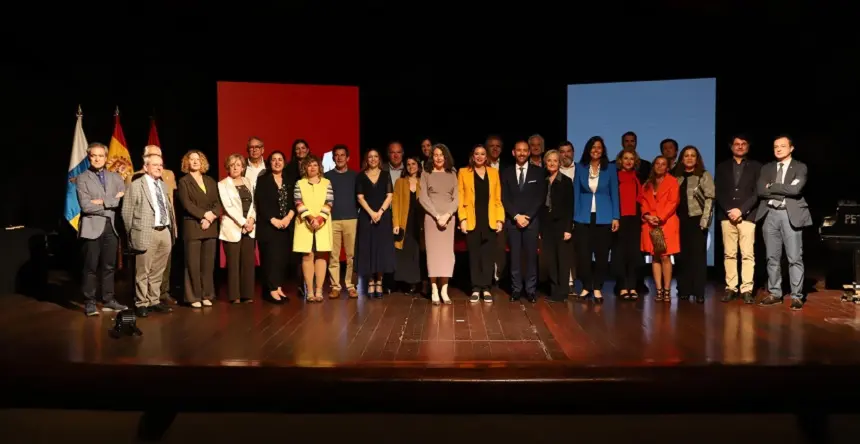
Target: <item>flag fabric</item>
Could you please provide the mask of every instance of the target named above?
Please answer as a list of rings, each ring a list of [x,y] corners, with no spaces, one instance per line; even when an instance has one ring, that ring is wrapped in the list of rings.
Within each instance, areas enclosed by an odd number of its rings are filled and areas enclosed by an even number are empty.
[[[153,145],[161,147],[160,141],[159,140],[155,122],[154,118],[150,118],[151,122],[148,140],[147,145]]]
[[[109,171],[115,172],[119,174],[126,183],[134,172],[133,165],[120,122],[119,113],[118,108],[115,114],[115,124],[113,134],[111,138],[107,155],[106,168]]]
[[[88,144],[82,126],[82,114],[79,106],[73,140],[73,144],[68,171],[67,191],[66,195],[64,213],[65,218],[77,232],[79,229],[79,222],[81,210],[77,195],[76,182],[76,177],[89,168],[90,164],[87,153],[87,148]]]

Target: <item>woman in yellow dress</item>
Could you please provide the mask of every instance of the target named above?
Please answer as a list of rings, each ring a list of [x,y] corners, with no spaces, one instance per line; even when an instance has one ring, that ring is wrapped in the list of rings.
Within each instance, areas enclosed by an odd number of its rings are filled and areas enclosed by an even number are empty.
[[[328,256],[332,250],[333,236],[331,226],[328,222],[334,201],[333,189],[330,181],[322,176],[321,163],[316,156],[309,155],[301,161],[300,168],[302,178],[296,183],[294,194],[295,205],[298,218],[295,228],[293,251],[297,253],[302,253],[302,267],[306,288],[315,290],[313,295],[308,294],[306,299],[310,302],[319,302],[323,301],[322,290],[327,271]]]

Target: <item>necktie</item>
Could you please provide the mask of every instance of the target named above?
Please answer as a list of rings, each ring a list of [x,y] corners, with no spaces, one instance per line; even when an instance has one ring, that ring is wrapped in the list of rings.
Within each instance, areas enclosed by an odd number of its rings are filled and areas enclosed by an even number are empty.
[[[524,185],[524,167],[519,167],[519,170],[518,185],[521,191],[522,190]]]
[[[778,165],[776,182],[782,184],[783,182],[783,177],[782,170],[783,164],[780,162]]]
[[[155,180],[156,188],[156,195],[159,212],[159,217],[163,225],[169,225],[166,205],[164,200],[163,193],[160,180]]]
[[[100,170],[99,170],[97,174],[101,185],[106,189],[106,181],[104,169]]]

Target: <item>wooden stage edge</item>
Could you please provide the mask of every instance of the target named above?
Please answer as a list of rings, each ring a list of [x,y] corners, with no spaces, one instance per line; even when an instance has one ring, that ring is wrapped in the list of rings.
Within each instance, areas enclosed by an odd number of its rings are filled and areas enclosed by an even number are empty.
[[[670,303],[656,302],[649,296],[632,303],[617,299],[607,290],[604,302],[510,302],[504,291],[496,290],[494,304],[470,304],[462,291],[452,290],[453,305],[433,306],[424,298],[392,293],[381,300],[343,298],[316,303],[293,301],[282,305],[260,302],[235,305],[224,302],[222,284],[216,305],[203,311],[175,305],[172,313],[137,319],[144,336],[113,339],[106,332],[114,324],[110,312],[87,318],[76,304],[53,297],[37,299],[19,295],[0,296],[0,325],[1,407],[174,411],[227,411],[457,413],[644,413],[775,412],[858,413],[856,394],[860,388],[860,306],[840,301],[840,292],[820,290],[810,294],[803,311],[789,311],[788,304],[772,307],[720,302],[722,292],[711,283],[704,304],[675,299]]]

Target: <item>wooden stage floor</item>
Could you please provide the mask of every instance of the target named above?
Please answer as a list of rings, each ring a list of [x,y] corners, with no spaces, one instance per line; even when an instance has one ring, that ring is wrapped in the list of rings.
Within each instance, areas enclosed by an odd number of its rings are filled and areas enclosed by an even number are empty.
[[[230,305],[222,300],[203,310],[174,305],[174,312],[137,320],[144,336],[113,339],[106,332],[114,324],[111,312],[87,318],[78,307],[13,295],[0,297],[0,361],[15,377],[2,378],[6,389],[27,388],[34,397],[16,398],[15,403],[33,405],[51,404],[51,394],[78,396],[112,381],[131,387],[150,380],[143,391],[131,388],[126,397],[151,403],[150,396],[167,396],[189,409],[206,408],[199,395],[212,402],[214,394],[235,400],[256,393],[255,405],[281,391],[295,399],[303,389],[338,396],[360,396],[364,405],[400,397],[425,396],[445,403],[444,387],[463,387],[467,383],[525,383],[534,390],[506,388],[491,395],[478,384],[476,395],[485,400],[518,397],[526,404],[569,391],[576,396],[607,394],[609,389],[620,397],[659,393],[675,397],[709,396],[716,400],[727,396],[726,390],[754,392],[764,398],[778,388],[803,387],[812,396],[836,395],[857,384],[860,363],[860,306],[841,302],[839,291],[812,292],[803,311],[790,311],[788,305],[768,307],[720,302],[721,293],[710,286],[705,304],[675,299],[670,303],[655,302],[651,296],[632,302],[619,301],[607,290],[604,303],[582,302],[550,303],[541,297],[537,303],[509,302],[506,294],[497,289],[495,303],[470,304],[462,291],[452,290],[453,305],[432,306],[427,299],[392,293],[381,300],[342,298],[309,304],[292,297],[290,303],[277,305],[258,300],[251,304]],[[87,397],[97,406],[109,405],[114,394]],[[310,409],[314,395],[301,396]]]

